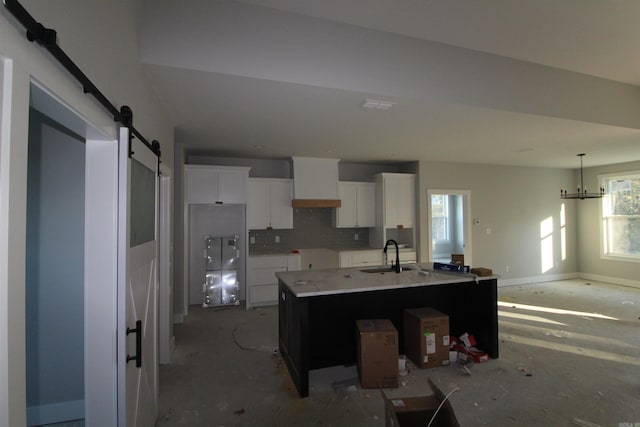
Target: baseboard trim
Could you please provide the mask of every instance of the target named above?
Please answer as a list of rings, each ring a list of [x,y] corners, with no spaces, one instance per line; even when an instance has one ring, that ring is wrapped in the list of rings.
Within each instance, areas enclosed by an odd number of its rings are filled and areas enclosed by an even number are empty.
[[[550,275],[532,276],[519,278],[505,279],[498,279],[498,287],[504,287],[521,285],[541,283],[564,280],[579,279],[589,280],[636,288],[640,288],[640,281],[626,279],[609,276],[608,276],[576,272],[574,273],[570,273]]]
[[[78,400],[28,407],[27,410],[27,426],[37,426],[47,424],[57,423],[82,419],[85,417],[85,400]]]
[[[518,278],[508,279],[498,279],[498,287],[503,287],[529,284],[542,283],[554,281],[575,279],[580,278],[579,273],[566,273],[562,274],[545,275],[535,276],[531,276]]]
[[[598,275],[585,273],[579,273],[579,278],[589,280],[608,283],[636,288],[640,288],[640,281],[625,279],[609,276]]]

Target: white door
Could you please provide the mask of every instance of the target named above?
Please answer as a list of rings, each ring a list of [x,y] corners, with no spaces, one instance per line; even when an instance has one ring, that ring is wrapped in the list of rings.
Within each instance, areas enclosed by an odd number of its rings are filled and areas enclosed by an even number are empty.
[[[132,140],[131,151],[129,147],[129,128],[120,128],[119,167],[118,288],[118,425],[129,427],[146,427],[155,425],[157,412],[158,376],[157,335],[157,224],[158,188],[157,157],[137,139]]]

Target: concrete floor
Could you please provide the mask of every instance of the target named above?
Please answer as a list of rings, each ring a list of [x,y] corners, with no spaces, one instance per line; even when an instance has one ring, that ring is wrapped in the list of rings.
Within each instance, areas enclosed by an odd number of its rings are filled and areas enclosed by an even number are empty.
[[[423,370],[412,367],[398,389],[385,390],[388,396],[410,396],[430,394],[427,378],[431,378],[445,394],[457,387],[450,400],[461,426],[527,426],[640,427],[640,289],[579,280],[564,281],[499,288],[500,358],[470,366],[470,375],[455,365]],[[310,397],[299,399],[277,350],[277,308],[270,307],[247,311],[240,308],[204,309],[193,307],[183,325],[175,325],[176,349],[172,363],[160,367],[159,426],[385,426],[383,401],[379,390],[360,389],[355,366],[329,368],[310,372]]]

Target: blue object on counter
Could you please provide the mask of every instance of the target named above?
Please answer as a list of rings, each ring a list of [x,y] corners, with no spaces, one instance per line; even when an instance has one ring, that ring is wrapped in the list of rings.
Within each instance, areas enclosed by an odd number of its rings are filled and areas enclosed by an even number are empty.
[[[444,263],[434,262],[433,265],[433,269],[436,270],[463,273],[468,273],[469,271],[469,266],[465,266],[457,264],[451,263]]]

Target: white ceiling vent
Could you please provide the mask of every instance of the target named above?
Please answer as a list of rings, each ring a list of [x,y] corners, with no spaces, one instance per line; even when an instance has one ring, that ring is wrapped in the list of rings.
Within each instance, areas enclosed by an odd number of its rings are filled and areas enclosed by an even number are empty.
[[[362,102],[361,106],[364,108],[382,110],[387,110],[393,106],[397,104],[396,103],[387,101],[382,101],[376,100],[366,99]]]

